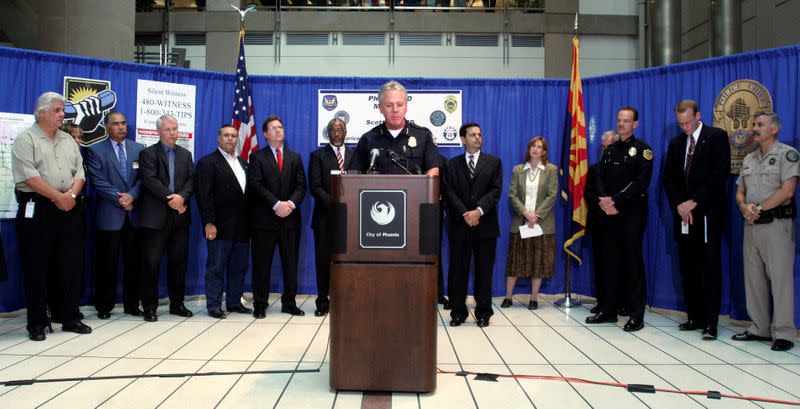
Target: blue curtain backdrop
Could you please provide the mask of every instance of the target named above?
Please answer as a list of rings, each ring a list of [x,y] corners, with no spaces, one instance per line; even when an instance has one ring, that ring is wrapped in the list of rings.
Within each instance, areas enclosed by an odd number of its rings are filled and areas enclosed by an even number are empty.
[[[635,134],[651,145],[655,154],[655,167],[650,187],[648,227],[643,245],[648,279],[648,305],[673,309],[683,309],[676,246],[672,239],[670,212],[659,180],[669,139],[679,132],[671,107],[682,98],[697,99],[705,121],[711,124],[714,100],[726,84],[743,78],[761,82],[771,94],[776,112],[783,118],[779,140],[799,147],[797,118],[800,114],[798,75],[799,46],[795,46],[587,79],[583,80],[590,164],[599,157],[599,137],[605,129],[615,129],[617,108],[631,104],[639,110],[639,126]],[[0,96],[0,112],[32,113],[35,98],[44,91],[62,91],[64,75],[109,81],[118,98],[116,109],[128,115],[130,137],[134,135],[137,78],[196,85],[197,89],[195,160],[216,148],[215,133],[220,124],[230,121],[234,79],[232,75],[108,61],[14,49],[0,48],[0,80],[5,90]],[[541,134],[550,142],[549,158],[557,164],[567,148],[567,80],[511,80],[398,78],[408,89],[431,89],[454,88],[463,90],[463,119],[480,123],[484,134],[484,151],[498,155],[503,160],[504,188],[499,207],[501,228],[494,279],[494,295],[503,294],[511,212],[507,198],[511,167],[524,160],[524,147],[530,138]],[[316,147],[317,89],[376,89],[389,78],[251,76],[256,120],[260,122],[269,114],[281,115],[286,125],[288,147],[300,153],[306,166],[309,155]],[[735,176],[729,178],[730,216],[723,243],[723,314],[746,320],[742,262],[742,222],[734,203]],[[1,233],[10,273],[8,282],[0,283],[0,313],[25,307],[15,230],[11,221],[3,221]],[[299,267],[299,293],[316,294],[310,215],[314,204],[309,194],[300,207],[303,218]],[[194,204],[195,222],[191,229],[187,293],[202,294],[206,250]],[[584,242],[581,251],[585,264],[572,270],[572,286],[577,293],[592,294],[592,259],[589,244]],[[568,232],[557,232],[559,246],[556,275],[543,284],[543,293],[557,293],[563,291],[565,258],[560,246]],[[93,241],[91,224],[87,230],[87,240],[84,303],[93,302]],[[273,292],[281,292],[280,267],[277,256],[273,271]],[[555,217],[565,221],[567,207],[559,200]],[[445,148],[441,153],[449,158],[461,153],[461,149]],[[529,292],[528,283],[520,282],[517,292]],[[796,303],[796,321],[800,325],[800,303]],[[444,267],[447,271],[447,245],[445,236]],[[161,296],[167,296],[162,273]],[[259,147],[267,146],[259,134]],[[799,267],[795,267],[796,288]]]

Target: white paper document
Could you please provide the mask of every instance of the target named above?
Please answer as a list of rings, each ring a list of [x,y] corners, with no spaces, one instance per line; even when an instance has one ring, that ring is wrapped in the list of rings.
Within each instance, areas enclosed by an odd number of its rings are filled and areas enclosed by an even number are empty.
[[[543,232],[541,227],[538,223],[533,225],[533,227],[528,227],[528,223],[524,223],[519,229],[521,238],[524,239],[532,237],[537,237],[543,235]]]

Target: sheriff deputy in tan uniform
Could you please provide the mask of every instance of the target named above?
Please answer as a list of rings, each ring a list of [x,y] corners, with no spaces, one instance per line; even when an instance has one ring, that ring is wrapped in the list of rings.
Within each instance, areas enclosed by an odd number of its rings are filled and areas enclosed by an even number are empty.
[[[775,113],[759,111],[754,116],[753,136],[760,148],[744,157],[736,195],[736,202],[745,220],[743,244],[745,286],[747,311],[752,320],[751,326],[745,332],[732,336],[733,341],[772,341],[770,330],[770,289],[774,300],[774,341],[771,349],[775,351],[785,351],[792,348],[796,333],[794,322],[794,288],[793,275],[795,244],[795,221],[796,213],[794,199],[798,177],[800,173],[800,155],[796,149],[776,140],[780,127],[780,118]]]

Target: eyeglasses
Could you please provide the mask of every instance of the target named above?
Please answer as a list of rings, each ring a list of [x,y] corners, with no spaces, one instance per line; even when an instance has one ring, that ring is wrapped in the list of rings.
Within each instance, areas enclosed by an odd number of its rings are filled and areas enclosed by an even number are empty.
[[[329,129],[329,134],[334,134],[345,133],[345,130],[341,128],[335,128],[330,130]]]
[[[283,130],[284,128],[285,127],[278,125],[280,126],[274,126],[267,128],[271,131],[275,132],[279,130]]]

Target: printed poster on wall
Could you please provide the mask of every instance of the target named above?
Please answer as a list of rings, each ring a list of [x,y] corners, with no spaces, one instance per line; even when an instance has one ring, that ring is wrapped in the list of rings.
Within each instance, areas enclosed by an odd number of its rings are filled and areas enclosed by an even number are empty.
[[[196,86],[190,85],[144,80],[139,79],[137,87],[136,141],[148,146],[159,141],[156,125],[156,120],[163,115],[167,114],[177,118],[179,135],[177,144],[187,149],[194,155],[196,92]]]
[[[15,218],[18,206],[14,194],[14,184],[11,167],[11,153],[13,142],[18,134],[32,125],[35,120],[33,115],[29,114],[6,113],[2,112],[0,115],[0,218]]]
[[[379,112],[378,91],[318,89],[318,145],[328,144],[327,125],[331,119],[338,117],[346,123],[347,129],[346,144],[356,144],[363,134],[384,121],[384,116]],[[462,90],[408,90],[408,110],[405,118],[415,124],[429,129],[432,133],[436,144],[440,147],[461,146],[458,130],[462,123]]]

